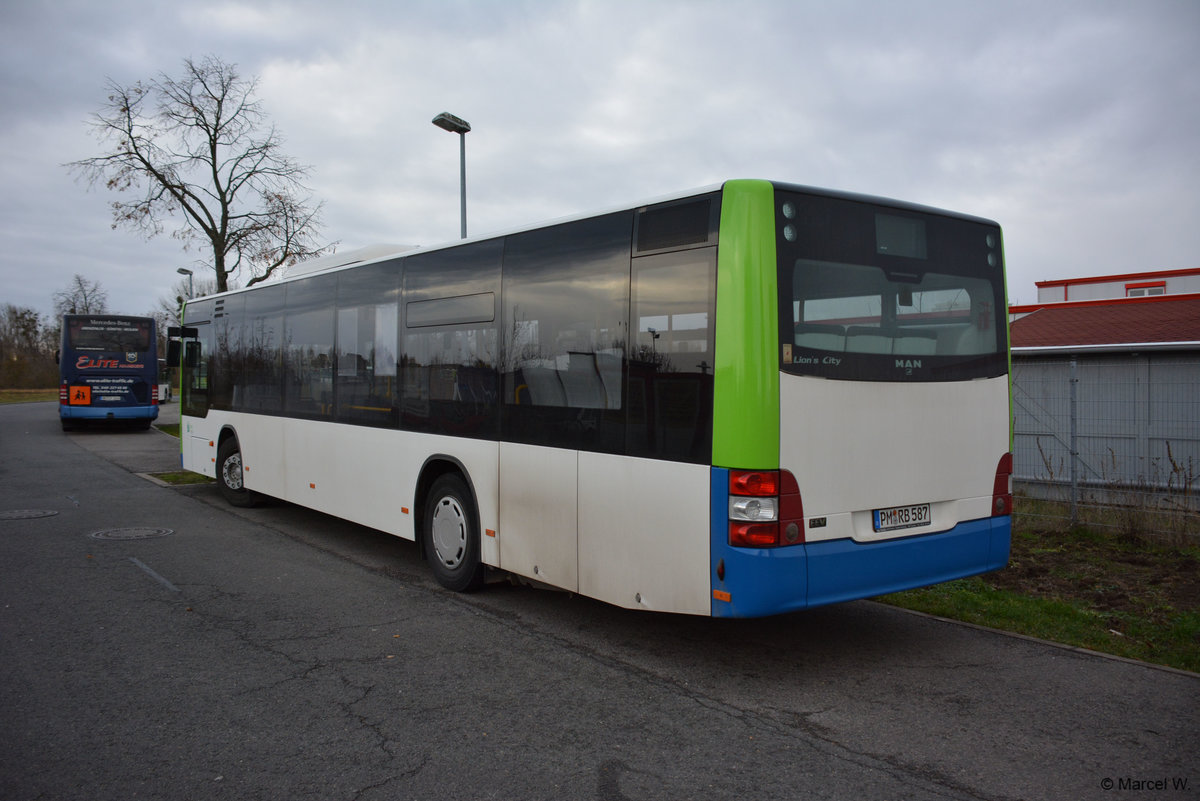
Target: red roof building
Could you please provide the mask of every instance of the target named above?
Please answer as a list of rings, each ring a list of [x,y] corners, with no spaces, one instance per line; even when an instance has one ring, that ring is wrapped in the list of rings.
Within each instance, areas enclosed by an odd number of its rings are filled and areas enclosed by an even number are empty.
[[[1039,303],[1009,307],[1012,374],[1014,476],[1031,495],[1086,504],[1163,507],[1181,510],[1194,521],[1200,513],[1200,268],[1038,282]]]
[[[1074,301],[1200,293],[1200,268],[1179,269],[1042,281],[1036,282],[1039,304]]]
[[[1062,348],[1079,347],[1184,344],[1200,348],[1200,293],[1172,295],[1168,294],[1099,300],[1071,301],[1010,307],[1010,333],[1012,348]]]

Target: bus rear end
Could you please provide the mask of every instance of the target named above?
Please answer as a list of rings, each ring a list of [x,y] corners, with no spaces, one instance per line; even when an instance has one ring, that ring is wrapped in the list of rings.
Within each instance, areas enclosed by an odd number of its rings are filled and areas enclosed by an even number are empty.
[[[121,421],[135,423],[147,429],[158,415],[158,366],[155,322],[150,318],[103,315],[65,315],[62,326],[62,342],[59,356],[60,372],[60,417],[63,429],[68,430],[78,424],[96,421]]]
[[[757,195],[759,206],[771,195],[775,246],[772,269],[763,268],[758,281],[771,284],[778,300],[771,356],[762,347],[761,368],[779,379],[766,395],[779,398],[777,410],[759,410],[769,420],[744,437],[778,442],[778,452],[758,455],[757,462],[713,468],[713,525],[714,615],[761,615],[873,596],[995,570],[1006,565],[1010,543],[1011,487],[1007,324],[1000,230],[994,223],[903,204],[779,185]]]

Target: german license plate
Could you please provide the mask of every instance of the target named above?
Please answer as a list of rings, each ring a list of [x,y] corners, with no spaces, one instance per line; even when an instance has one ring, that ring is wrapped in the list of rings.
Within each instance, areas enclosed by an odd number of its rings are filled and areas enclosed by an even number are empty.
[[[875,510],[873,514],[874,518],[874,531],[879,532],[926,526],[931,525],[931,504],[916,504]]]

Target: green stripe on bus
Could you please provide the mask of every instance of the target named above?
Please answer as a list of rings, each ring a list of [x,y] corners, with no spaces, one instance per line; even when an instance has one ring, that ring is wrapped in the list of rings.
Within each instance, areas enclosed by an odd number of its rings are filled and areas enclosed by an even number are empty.
[[[714,367],[713,465],[751,469],[776,469],[779,465],[779,387],[777,278],[774,221],[774,191],[771,182],[755,180],[736,180],[724,184],[718,245],[717,294]]]
[[[1009,452],[1015,453],[1015,417],[1012,379],[1011,324],[1010,315],[1005,314],[1002,319],[1006,329],[1005,334],[1006,351],[1008,359],[1007,369],[1007,377],[1009,392]],[[1001,272],[1004,295],[1004,309],[1008,309],[1010,305],[1008,293],[1008,283],[1006,265],[1007,258],[1003,238],[1003,233],[1001,233],[1001,251],[1004,267]]]

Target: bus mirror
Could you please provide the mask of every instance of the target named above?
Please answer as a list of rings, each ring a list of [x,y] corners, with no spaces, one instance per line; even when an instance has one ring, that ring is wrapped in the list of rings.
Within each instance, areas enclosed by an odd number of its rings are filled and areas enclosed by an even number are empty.
[[[201,346],[199,342],[191,341],[186,343],[185,352],[186,366],[190,368],[196,368],[200,365]]]
[[[182,334],[182,328],[177,326],[171,326],[167,328],[167,334],[168,338],[174,339],[179,338]]]
[[[167,365],[178,365],[181,353],[179,340],[173,339],[168,342],[167,361]],[[178,330],[176,329],[168,329],[171,330]]]

